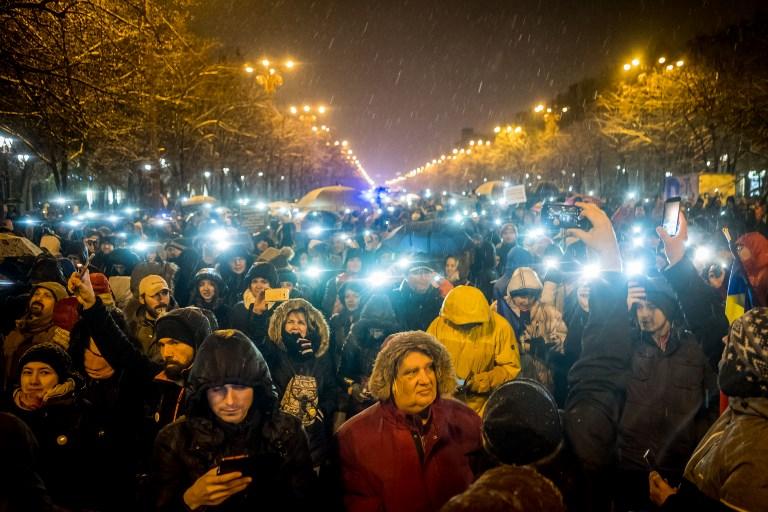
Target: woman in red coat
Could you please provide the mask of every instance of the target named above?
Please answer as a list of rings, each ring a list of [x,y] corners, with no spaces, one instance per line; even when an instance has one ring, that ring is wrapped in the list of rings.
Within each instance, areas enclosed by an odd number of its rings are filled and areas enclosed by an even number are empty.
[[[385,344],[376,360],[369,383],[369,391],[379,402],[344,423],[337,434],[345,508],[350,511],[436,511],[452,497],[464,491],[476,479],[473,467],[475,456],[482,454],[481,421],[478,415],[462,403],[442,396],[451,394],[456,388],[456,377],[447,351],[434,337],[419,330],[393,335]]]

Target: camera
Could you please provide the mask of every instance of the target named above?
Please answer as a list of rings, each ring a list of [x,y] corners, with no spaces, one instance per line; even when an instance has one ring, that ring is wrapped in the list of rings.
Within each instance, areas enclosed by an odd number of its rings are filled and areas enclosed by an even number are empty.
[[[592,227],[588,219],[580,217],[582,209],[578,206],[561,203],[545,203],[542,208],[541,213],[541,219],[543,224],[548,227],[556,229],[562,229],[577,228],[587,230]]]

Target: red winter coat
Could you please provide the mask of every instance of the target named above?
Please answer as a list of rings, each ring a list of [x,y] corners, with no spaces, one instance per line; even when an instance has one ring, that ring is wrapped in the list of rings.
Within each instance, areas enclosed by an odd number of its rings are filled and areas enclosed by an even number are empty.
[[[424,441],[424,460],[422,464],[414,437],[416,431],[392,402],[378,403],[347,421],[337,433],[343,483],[345,509],[352,512],[365,511],[386,511],[409,512],[436,511],[453,496],[462,493],[473,481],[475,477],[471,464],[473,455],[482,451],[481,418],[465,405],[452,399],[438,399],[431,407],[431,419]]]

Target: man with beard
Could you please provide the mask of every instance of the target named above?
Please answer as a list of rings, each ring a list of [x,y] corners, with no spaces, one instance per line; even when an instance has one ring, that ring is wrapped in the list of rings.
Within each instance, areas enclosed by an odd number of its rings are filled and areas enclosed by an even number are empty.
[[[135,392],[144,398],[144,419],[138,441],[144,452],[137,455],[140,465],[148,460],[152,444],[158,431],[181,415],[187,374],[195,356],[198,347],[211,331],[210,323],[200,309],[195,307],[177,308],[157,320],[156,334],[161,362],[153,361],[134,344],[117,325],[102,301],[94,293],[89,277],[82,279],[74,273],[69,282],[70,288],[83,306],[81,328],[87,331],[92,339],[94,352],[98,352],[99,356],[113,371],[131,375],[131,383],[138,389],[121,391]]]
[[[27,311],[20,319],[16,320],[16,328],[7,335],[3,343],[3,389],[7,389],[16,373],[18,362],[22,354],[33,345],[48,342],[60,342],[65,349],[68,340],[56,336],[56,327],[53,321],[53,315],[56,302],[68,296],[65,288],[60,283],[50,281],[37,283],[32,289]]]
[[[143,352],[150,358],[159,362],[161,361],[160,349],[155,334],[157,319],[175,308],[176,304],[172,296],[167,282],[160,275],[152,274],[143,278],[139,285],[139,292],[138,303],[126,308],[126,316],[128,320],[129,335],[139,344]]]

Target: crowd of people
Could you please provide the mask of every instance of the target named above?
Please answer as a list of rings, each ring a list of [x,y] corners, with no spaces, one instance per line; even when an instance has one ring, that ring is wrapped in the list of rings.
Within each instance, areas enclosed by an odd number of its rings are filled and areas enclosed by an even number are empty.
[[[609,205],[590,197],[559,198],[578,207],[589,226],[557,231],[541,221],[538,203],[510,205],[484,197],[451,199],[427,195],[401,202],[378,199],[371,207],[337,214],[280,210],[255,232],[228,209],[202,207],[192,212],[89,214],[47,206],[35,214],[2,220],[4,236],[25,238],[40,248],[29,255],[5,257],[0,264],[2,359],[0,369],[0,511],[246,510],[307,507],[352,511],[511,510],[766,510],[768,499],[768,317],[768,228],[763,203],[703,198],[681,209],[677,234],[658,227],[664,201],[642,200]],[[742,275],[754,307],[729,324],[725,305],[730,273]]]

